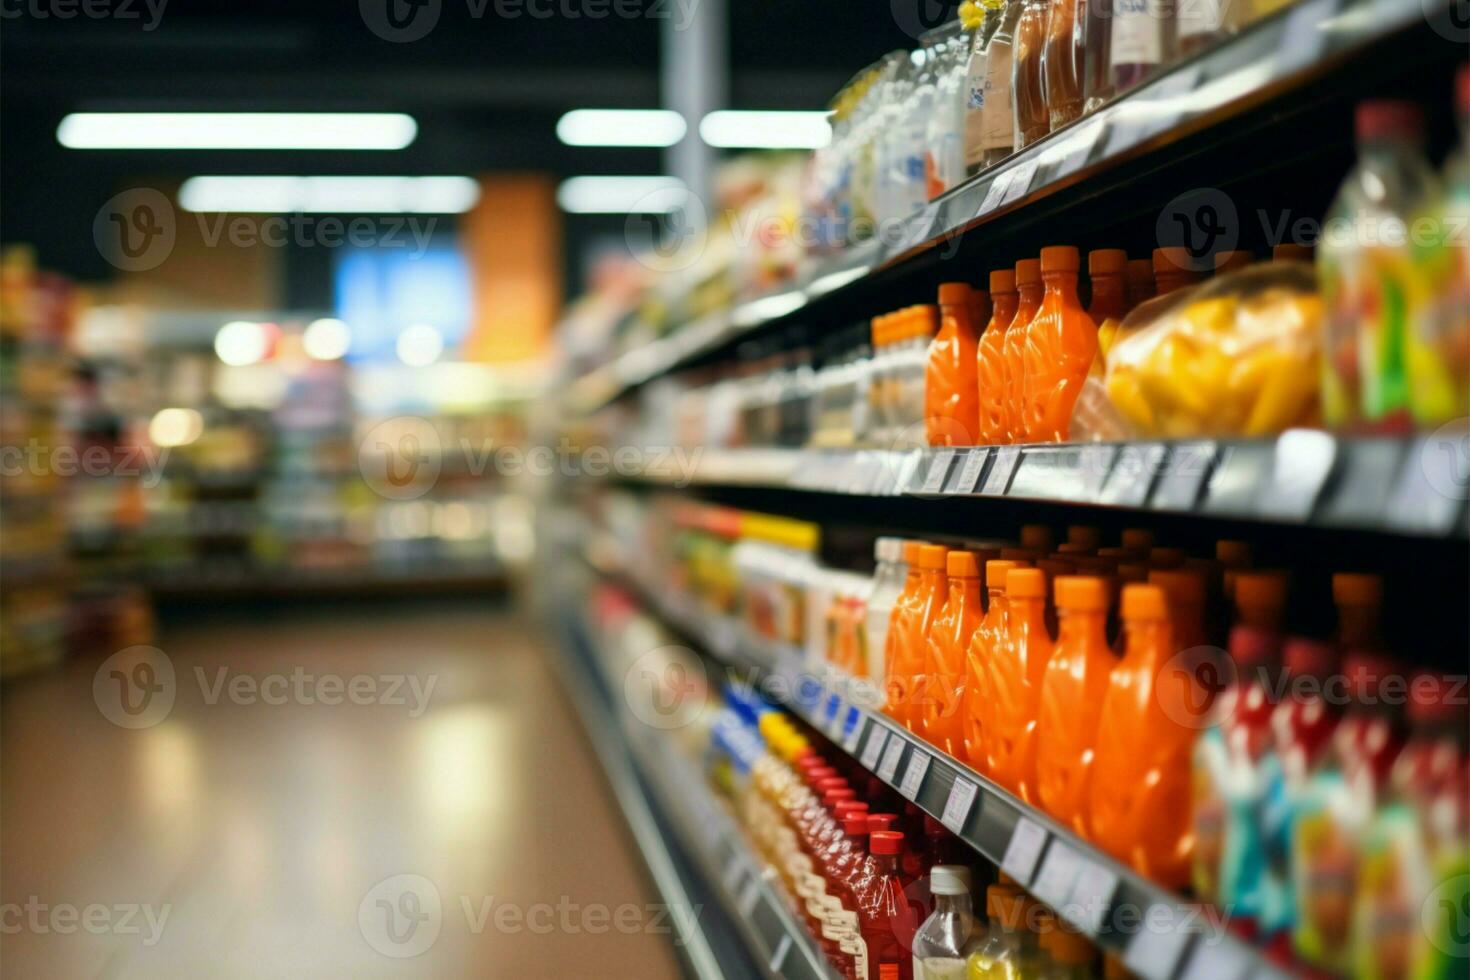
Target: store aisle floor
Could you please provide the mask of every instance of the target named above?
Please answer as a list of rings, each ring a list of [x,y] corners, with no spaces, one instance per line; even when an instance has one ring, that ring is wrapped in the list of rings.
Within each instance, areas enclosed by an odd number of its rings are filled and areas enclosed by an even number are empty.
[[[613,801],[529,627],[512,616],[463,605],[380,605],[214,617],[161,630],[159,645],[174,666],[176,701],[163,721],[134,731],[115,726],[97,707],[115,694],[110,668],[93,694],[100,658],[5,687],[0,713],[0,956],[5,976],[34,978],[615,977],[663,978],[679,975],[671,934]],[[157,687],[164,682],[127,665],[119,675]]]

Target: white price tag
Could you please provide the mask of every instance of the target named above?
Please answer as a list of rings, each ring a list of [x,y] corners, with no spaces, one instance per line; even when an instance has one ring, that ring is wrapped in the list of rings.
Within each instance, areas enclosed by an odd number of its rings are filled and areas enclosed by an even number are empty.
[[[986,495],[1004,495],[1009,488],[1010,482],[1020,458],[1020,449],[1016,446],[1004,446],[996,449],[992,454],[992,465],[986,476],[982,492]]]
[[[905,747],[904,739],[897,735],[890,735],[886,748],[876,773],[880,779],[891,785],[895,782],[897,772]]]
[[[1181,975],[1181,980],[1244,980],[1252,964],[1252,957],[1244,947],[1231,941],[1203,937],[1192,950]]]
[[[929,767],[931,758],[928,752],[916,747],[912,754],[899,790],[903,796],[912,801],[916,801],[925,775]]]
[[[842,729],[847,713],[847,707],[839,697],[834,711],[828,725],[827,729],[829,737],[835,740],[841,736]]]
[[[1060,909],[1067,901],[1074,883],[1081,869],[1081,861],[1077,853],[1059,839],[1053,839],[1042,862],[1040,870],[1031,888],[1033,895],[1055,909]]]
[[[1080,127],[1063,141],[1051,155],[1054,161],[1050,174],[1050,179],[1055,180],[1079,171],[1085,166],[1092,151],[1103,131],[1102,120],[1094,120]]]
[[[933,457],[920,492],[926,494],[940,494],[946,478],[953,463],[955,453],[955,449],[943,449]]]
[[[957,775],[941,817],[941,822],[954,833],[961,834],[965,823],[971,811],[977,792],[977,785]]]
[[[1171,927],[1163,930],[1149,928],[1138,932],[1129,943],[1124,953],[1124,965],[1132,972],[1145,980],[1169,980],[1174,974],[1183,952],[1192,935],[1184,930],[1176,920]],[[1146,915],[1153,910],[1145,910]]]
[[[751,877],[746,883],[738,899],[738,904],[742,917],[749,918],[753,912],[759,899],[759,891],[758,882],[755,877]]]
[[[1033,179],[1038,168],[1038,159],[1033,156],[1030,160],[1016,167],[1007,183],[1005,195],[1001,203],[1008,204],[1024,196],[1029,190]]]
[[[952,488],[954,493],[963,494],[971,494],[975,492],[982,470],[990,452],[985,448],[971,449],[967,454],[959,475]]]
[[[889,733],[882,725],[874,724],[870,728],[860,761],[863,767],[871,771],[875,770],[878,764]]]
[[[1006,193],[1007,188],[1013,175],[1014,171],[1008,171],[998,175],[993,179],[975,217],[981,217],[997,209]]]
[[[1019,819],[1001,862],[1001,869],[1023,887],[1029,885],[1042,849],[1047,839],[1047,834],[1044,828],[1024,816]]]
[[[861,739],[866,719],[859,714],[855,719],[852,727],[843,743],[844,750],[850,755],[856,752]]]
[[[1087,935],[1095,937],[1100,934],[1107,919],[1118,884],[1118,879],[1115,873],[1102,865],[1086,863],[1075,879],[1067,904],[1079,910],[1081,921],[1075,922]]]

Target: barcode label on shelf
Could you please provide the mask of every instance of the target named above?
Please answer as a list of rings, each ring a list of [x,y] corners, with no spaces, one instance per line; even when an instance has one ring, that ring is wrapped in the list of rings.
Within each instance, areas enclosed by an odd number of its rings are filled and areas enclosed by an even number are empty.
[[[1038,167],[1038,159],[1034,157],[1016,168],[1007,183],[1006,190],[1001,203],[1005,204],[1010,203],[1024,196],[1029,190],[1033,179]]]
[[[835,740],[840,738],[847,712],[847,708],[840,697],[835,697],[835,709],[831,714],[827,729],[829,737]]]
[[[859,714],[853,722],[852,728],[848,732],[843,744],[844,750],[850,755],[856,751],[860,742],[867,719]]]
[[[1056,909],[1065,904],[1081,868],[1081,861],[1077,853],[1059,839],[1053,839],[1047,850],[1037,877],[1030,890],[1034,896]]]
[[[992,454],[993,462],[986,476],[982,493],[989,495],[1004,495],[1009,487],[1011,479],[1020,458],[1020,449],[1016,446],[1005,446],[996,448]]]
[[[930,764],[931,757],[928,752],[916,747],[912,754],[899,791],[910,801],[917,801],[919,791]]]
[[[1245,980],[1253,959],[1246,949],[1232,942],[1203,938],[1192,950],[1181,976],[1181,980]]]
[[[1336,440],[1329,434],[1318,431],[1298,429],[1283,433],[1277,440],[1270,477],[1265,490],[1258,500],[1258,510],[1265,516],[1286,520],[1305,520],[1310,517],[1323,487],[1334,467],[1338,453]]]
[[[1093,120],[1079,128],[1056,147],[1043,154],[1043,158],[1050,164],[1049,180],[1056,180],[1082,169],[1087,163],[1093,149],[1103,131],[1103,124],[1101,120]]]
[[[993,179],[975,217],[981,217],[995,210],[1000,204],[1006,193],[1006,189],[1015,171],[1008,171],[997,176]]]
[[[1100,502],[1111,505],[1141,507],[1146,501],[1166,451],[1162,444],[1123,445],[1105,483]]]
[[[905,748],[905,741],[899,735],[890,735],[886,749],[883,755],[876,774],[885,782],[891,785],[895,782],[898,768]]]
[[[1176,915],[1169,922],[1159,921],[1162,917],[1157,914],[1161,907],[1156,905],[1147,910],[1147,918],[1154,923],[1151,927],[1143,929],[1133,936],[1125,950],[1124,965],[1144,980],[1169,980],[1173,975],[1192,934],[1182,929]]]
[[[1201,490],[1217,456],[1217,446],[1212,440],[1192,443],[1179,443],[1174,446],[1168,457],[1153,496],[1153,506],[1157,509],[1184,512],[1193,511],[1199,502]]]
[[[1023,887],[1029,885],[1042,849],[1048,837],[1044,828],[1022,815],[1019,819],[1001,862],[1001,869]]]
[[[1090,936],[1099,936],[1107,920],[1113,897],[1118,885],[1117,875],[1105,866],[1088,862],[1084,865],[1075,879],[1067,905],[1071,906],[1080,911],[1080,920],[1074,923]]]
[[[883,726],[875,723],[869,728],[869,734],[860,759],[862,765],[871,772],[875,769],[880,759],[882,751],[889,734]]]
[[[949,492],[960,494],[971,494],[975,492],[989,451],[983,448],[969,450],[955,480],[949,488]]]
[[[952,449],[944,449],[933,457],[920,492],[926,494],[939,494],[943,488],[945,480],[953,463],[956,451]]]
[[[962,834],[964,825],[971,811],[977,792],[977,785],[957,775],[941,817],[941,823],[954,833]]]

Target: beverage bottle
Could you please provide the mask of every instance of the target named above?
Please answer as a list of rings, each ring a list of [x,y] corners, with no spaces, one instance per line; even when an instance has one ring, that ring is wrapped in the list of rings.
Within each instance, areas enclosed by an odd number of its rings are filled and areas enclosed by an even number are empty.
[[[1172,6],[1163,0],[1113,0],[1110,56],[1114,91],[1121,94],[1149,79],[1171,60],[1174,35]]]
[[[926,400],[925,419],[928,445],[933,446],[974,446],[979,431],[977,361],[979,325],[973,319],[973,290],[965,283],[943,283],[939,288],[940,329],[929,346],[926,370]]]
[[[1129,310],[1156,296],[1152,265],[1149,259],[1130,259],[1127,264],[1127,294]]]
[[[911,943],[917,924],[915,912],[905,893],[905,883],[899,875],[898,862],[904,846],[904,834],[894,831],[873,831],[868,835],[873,872],[859,884],[858,905],[859,927],[867,955],[867,977],[871,980],[912,980]]]
[[[1176,649],[1181,652],[1206,647],[1209,642],[1204,629],[1207,588],[1205,577],[1195,571],[1182,569],[1155,569],[1149,572],[1149,583],[1161,587],[1165,592],[1174,626],[1173,637]]]
[[[1250,545],[1243,541],[1223,539],[1216,542],[1215,557],[1223,569],[1222,587],[1224,600],[1233,603],[1235,579],[1239,572],[1250,567],[1252,560]]]
[[[925,690],[926,681],[924,672],[929,630],[947,598],[946,566],[948,549],[939,545],[925,545],[920,548],[918,557],[919,579],[910,613],[898,626],[900,630],[898,641],[892,648],[893,660],[889,663],[886,701],[890,715],[912,730],[918,725],[922,707],[919,693]]]
[[[934,108],[927,127],[926,181],[928,199],[933,200],[965,180],[964,138],[965,113],[968,96],[966,81],[972,33],[979,25],[973,6],[965,6],[957,21],[947,27],[936,47],[937,59]]]
[[[1175,547],[1156,547],[1149,549],[1149,564],[1154,569],[1166,570],[1179,569],[1183,567],[1188,557],[1187,553],[1184,549]]]
[[[1015,38],[1018,22],[1023,12],[1024,0],[1005,0],[998,27],[987,49],[985,90],[982,123],[982,170],[991,167],[1003,161],[1014,153],[1017,138],[1013,85],[1015,58]]]
[[[1048,962],[1036,975],[1038,980],[1090,980],[1094,977],[1097,954],[1096,948],[1082,935],[1059,926],[1043,937],[1045,951],[1048,955]]]
[[[1112,0],[1077,0],[1083,7],[1082,14],[1084,21],[1081,28],[1084,48],[1084,112],[1093,113],[1113,96],[1113,87],[1111,69],[1111,42]]]
[[[962,707],[966,680],[966,656],[971,639],[982,618],[979,567],[976,555],[969,551],[955,550],[948,553],[946,571],[948,593],[944,608],[935,619],[929,632],[926,671],[929,683],[920,734],[936,746],[953,756],[959,757],[963,751]]]
[[[1052,0],[1023,0],[1022,12],[1015,29],[1012,89],[1015,104],[1016,150],[1022,149],[1047,135],[1051,131],[1050,116],[1044,84],[1042,60],[1047,38],[1047,23]]]
[[[895,208],[887,217],[901,220],[919,211],[928,200],[928,187],[925,169],[927,126],[937,106],[938,80],[941,67],[942,46],[947,28],[943,25],[924,33],[920,38],[920,48],[913,53],[916,69],[915,83],[904,104],[904,110],[895,123],[900,148],[890,163],[896,183]]]
[[[1186,0],[1177,5],[1176,27],[1178,57],[1187,58],[1209,47],[1218,41],[1235,33],[1240,28],[1239,11],[1246,6],[1238,0]]]
[[[930,870],[930,890],[934,897],[934,909],[918,928],[913,940],[913,980],[964,980],[967,958],[981,938],[981,930],[973,914],[970,892],[971,880],[969,867],[939,864]]]
[[[986,889],[987,929],[980,945],[970,954],[967,964],[967,980],[1020,980],[1020,961],[1022,953],[1021,928],[1022,911],[1020,895],[1015,887],[1005,884],[994,884]]]
[[[1070,525],[1067,528],[1067,539],[1066,544],[1077,546],[1085,553],[1093,553],[1100,545],[1101,536],[1099,530],[1096,526]]]
[[[1041,307],[1044,291],[1039,259],[1024,259],[1016,262],[1015,273],[1018,295],[1018,307],[1009,327],[1005,333],[1003,348],[1003,361],[1006,374],[1006,437],[1004,442],[1008,444],[1028,442],[1024,409],[1025,389],[1025,370],[1024,355],[1028,328]]]
[[[1099,249],[1088,252],[1088,266],[1091,294],[1087,312],[1093,323],[1097,325],[1100,354],[1106,355],[1119,324],[1129,310],[1127,272],[1128,258],[1122,249]],[[1103,358],[1096,358],[1094,363],[1101,366]]]
[[[1189,761],[1196,730],[1163,710],[1164,698],[1175,699],[1175,703],[1194,703],[1198,696],[1160,689],[1161,683],[1175,687],[1193,682],[1193,676],[1174,672],[1163,678],[1161,671],[1176,649],[1170,611],[1163,588],[1152,585],[1130,585],[1124,588],[1122,602],[1126,644],[1124,655],[1111,673],[1100,716],[1098,739],[1088,796],[1091,837],[1097,845],[1164,887],[1180,889],[1188,882],[1193,841],[1189,813],[1190,794]]]
[[[1195,852],[1193,882],[1199,897],[1232,909],[1231,927],[1253,938],[1265,902],[1265,852],[1257,819],[1277,764],[1270,750],[1272,718],[1284,639],[1281,628],[1286,596],[1286,578],[1280,574],[1257,572],[1237,576],[1235,599],[1236,618],[1227,642],[1232,669],[1213,712],[1216,723],[1204,731],[1195,746],[1193,759]]]
[[[1177,290],[1197,284],[1202,278],[1202,274],[1193,268],[1194,260],[1187,249],[1176,245],[1153,250],[1151,260],[1156,296],[1164,296]]]
[[[982,0],[976,7],[983,17],[982,23],[972,31],[972,43],[966,70],[965,88],[967,99],[965,108],[964,131],[966,176],[975,176],[985,167],[985,106],[988,93],[986,87],[988,59],[992,42],[1000,27],[1005,12],[1002,0]]]
[[[977,359],[979,442],[983,445],[998,445],[1006,442],[1006,376],[1004,354],[1004,342],[1018,308],[1018,295],[1016,291],[1014,272],[1010,269],[992,270],[989,281],[993,310],[989,323],[979,340]]]
[[[1437,192],[1437,181],[1422,154],[1423,122],[1418,107],[1410,103],[1372,100],[1358,105],[1355,120],[1359,162],[1344,181],[1329,212],[1317,258],[1325,314],[1322,389],[1323,421],[1336,428],[1357,425],[1377,430],[1404,431],[1411,426],[1407,341],[1423,285],[1414,267],[1406,227],[1420,202]]]
[[[1049,128],[1053,131],[1067,125],[1081,117],[1084,105],[1084,83],[1086,48],[1085,28],[1086,0],[1052,0],[1048,14],[1042,64],[1045,98],[1049,115]]]
[[[1097,356],[1097,327],[1082,307],[1076,291],[1079,251],[1071,246],[1053,246],[1042,249],[1040,264],[1045,293],[1041,306],[1025,331],[1023,400],[1027,407],[1024,425],[1027,441],[1066,442],[1074,403]]]
[[[1044,623],[1048,634],[1055,636],[1058,628],[1058,617],[1054,597],[1054,583],[1057,578],[1074,574],[1078,570],[1074,563],[1063,558],[1050,557],[1037,560],[1034,566],[1045,575]]]
[[[866,646],[869,656],[867,677],[884,678],[883,657],[890,618],[908,577],[908,569],[904,559],[904,543],[902,539],[883,536],[875,541],[875,557],[876,565],[872,587],[867,599],[865,613]]]
[[[1006,598],[1009,608],[1007,636],[991,650],[987,659],[985,692],[988,709],[982,720],[986,753],[984,770],[992,779],[1030,805],[1036,802],[1035,775],[1035,735],[1040,687],[1052,645],[1044,619],[1046,579],[1040,568],[1011,569],[1006,577]]]
[[[992,560],[985,565],[985,585],[989,599],[985,616],[971,638],[966,657],[966,682],[963,709],[964,735],[964,761],[983,774],[988,774],[986,736],[983,723],[991,708],[989,697],[989,664],[995,650],[1006,642],[1010,630],[1006,586],[1009,573],[1020,566],[1016,561]]]
[[[1042,680],[1037,731],[1037,787],[1040,806],[1060,822],[1087,838],[1086,803],[1102,704],[1116,659],[1107,641],[1106,624],[1112,594],[1108,581],[1096,577],[1066,576],[1057,579],[1054,587],[1059,618],[1058,638]]]
[[[920,594],[921,572],[919,565],[919,555],[926,542],[910,539],[902,543],[902,558],[906,571],[904,586],[893,606],[889,619],[883,650],[883,671],[878,675],[884,683],[885,710],[896,719],[901,708],[896,702],[888,700],[891,688],[889,683],[901,661],[899,647]]]
[[[924,813],[922,820],[922,832],[927,844],[927,852],[934,864],[961,865],[972,859],[972,852],[952,834],[948,831],[940,821]]]

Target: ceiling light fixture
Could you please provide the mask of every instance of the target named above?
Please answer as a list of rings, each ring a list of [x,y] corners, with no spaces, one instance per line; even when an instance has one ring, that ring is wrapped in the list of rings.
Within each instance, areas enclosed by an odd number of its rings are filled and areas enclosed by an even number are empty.
[[[173,150],[395,150],[411,145],[418,131],[414,117],[400,113],[85,112],[66,115],[56,129],[58,142],[72,149]]]

